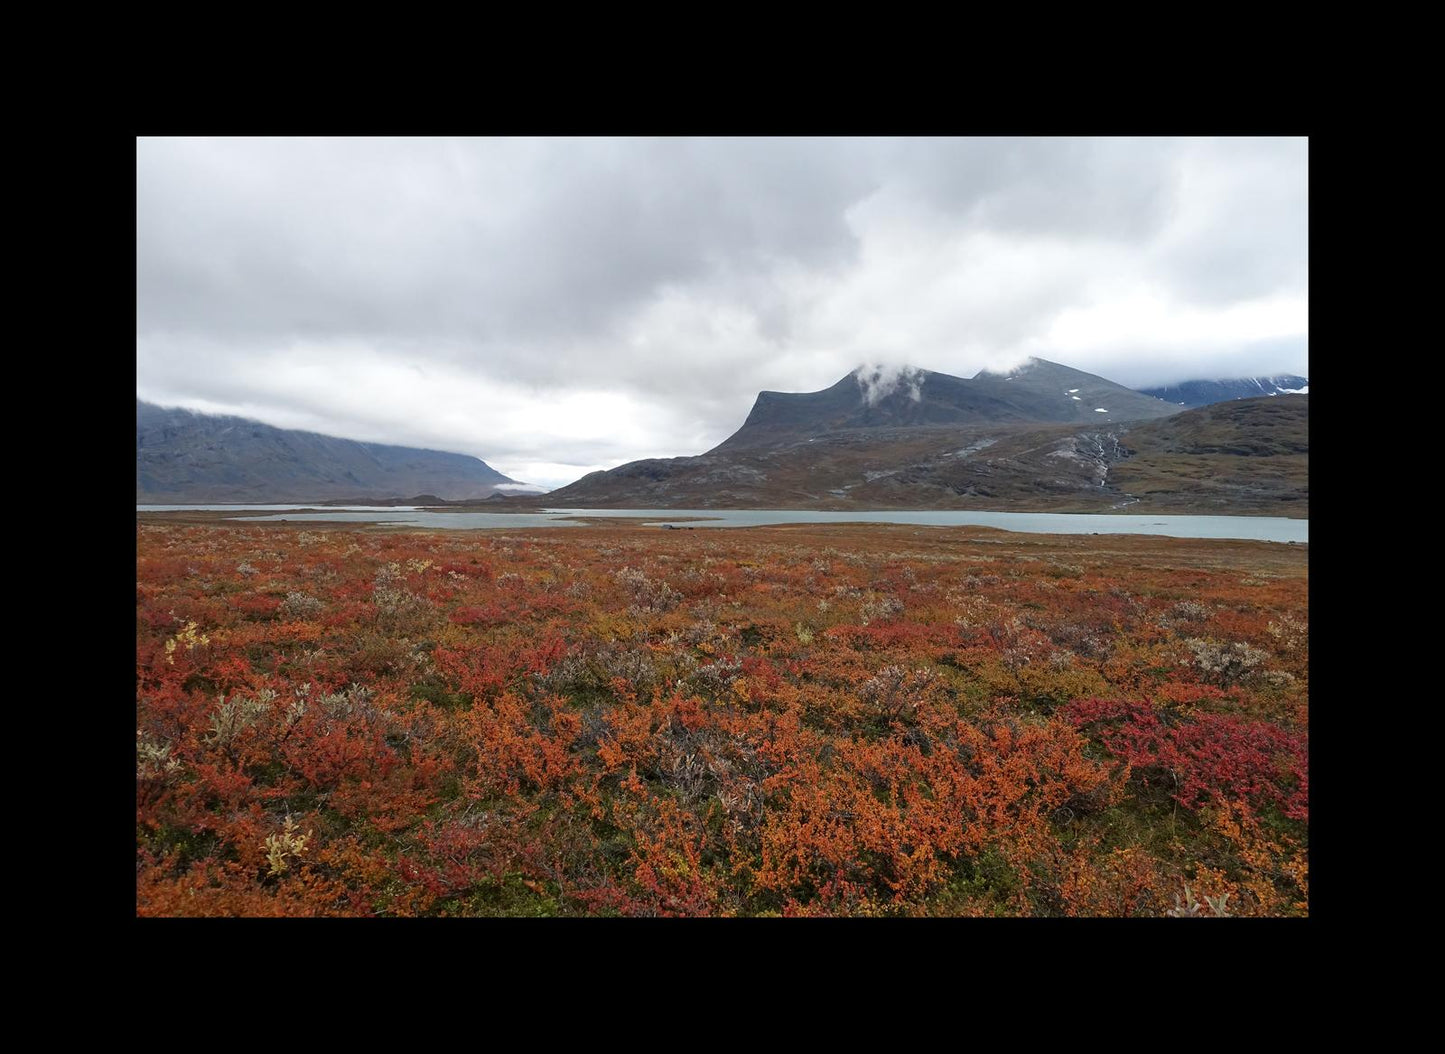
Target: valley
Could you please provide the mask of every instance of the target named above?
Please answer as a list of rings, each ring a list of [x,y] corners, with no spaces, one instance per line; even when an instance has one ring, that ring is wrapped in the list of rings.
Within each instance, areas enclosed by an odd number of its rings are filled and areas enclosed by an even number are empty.
[[[173,918],[572,919],[1137,919],[1250,918],[1308,927],[1311,904],[1310,239],[1324,227],[1312,213],[1308,134],[1057,136],[1004,131],[992,136],[840,135],[137,136],[135,142],[135,914],[142,931]],[[509,930],[540,949],[560,925],[491,924],[464,937]],[[1023,948],[1032,933],[985,925]]]

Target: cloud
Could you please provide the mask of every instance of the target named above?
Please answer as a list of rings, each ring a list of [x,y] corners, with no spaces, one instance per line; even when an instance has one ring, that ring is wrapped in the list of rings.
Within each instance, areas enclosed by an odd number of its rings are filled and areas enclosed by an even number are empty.
[[[502,483],[493,485],[495,490],[508,493],[521,494],[533,494],[542,492],[548,488],[534,484],[526,483]]]
[[[862,393],[864,401],[870,406],[876,405],[880,400],[902,388],[913,402],[921,401],[921,389],[926,377],[922,370],[906,365],[874,363],[860,367],[853,375]]]
[[[699,453],[737,429],[758,391],[825,388],[863,363],[969,375],[1039,355],[1135,384],[1244,373],[1308,372],[1307,141],[1298,139],[805,139],[140,139],[137,144],[137,372],[140,397],[245,414],[279,425],[471,452],[516,478],[555,485],[631,458]]]

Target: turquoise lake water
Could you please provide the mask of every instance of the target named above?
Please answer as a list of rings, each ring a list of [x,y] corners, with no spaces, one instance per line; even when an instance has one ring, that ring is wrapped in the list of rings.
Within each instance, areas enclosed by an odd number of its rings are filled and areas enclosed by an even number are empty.
[[[827,512],[809,510],[547,509],[539,513],[446,512],[405,507],[346,506],[320,511],[294,505],[137,505],[137,511],[231,511],[266,515],[236,515],[237,520],[304,523],[369,523],[465,530],[587,526],[574,517],[641,517],[650,525],[674,524],[699,528],[740,527],[792,524],[878,523],[923,526],[982,526],[1029,533],[1074,534],[1142,534],[1189,538],[1216,538],[1308,543],[1308,520],[1277,517],[1031,513],[971,511],[873,511]],[[692,517],[706,518],[692,522],[681,522]]]

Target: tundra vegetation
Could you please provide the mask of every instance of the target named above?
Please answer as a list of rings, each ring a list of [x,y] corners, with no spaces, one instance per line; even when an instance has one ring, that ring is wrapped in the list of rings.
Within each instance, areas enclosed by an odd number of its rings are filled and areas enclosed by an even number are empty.
[[[1308,692],[1307,547],[1137,537],[1013,535],[979,528],[813,527],[667,532],[622,524],[562,531],[439,533],[174,523],[155,516],[137,523],[136,913],[143,916],[834,915],[1097,916],[1296,916],[1308,914]]]

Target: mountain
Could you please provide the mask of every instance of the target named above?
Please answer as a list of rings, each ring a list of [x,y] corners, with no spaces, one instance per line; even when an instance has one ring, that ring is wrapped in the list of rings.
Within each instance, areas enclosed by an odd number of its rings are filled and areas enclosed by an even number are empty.
[[[1035,357],[1009,373],[981,372],[969,380],[927,370],[905,369],[888,373],[864,368],[856,370],[825,390],[811,393],[761,392],[742,427],[710,453],[769,446],[792,439],[858,429],[1064,422],[1124,421],[1157,418],[1177,412],[1175,407],[1097,376]]]
[[[762,392],[742,429],[701,456],[643,460],[593,474],[546,496],[552,506],[599,507],[894,509],[935,508],[1052,511],[1197,511],[1307,515],[1308,396],[1252,400],[1185,412],[1107,381],[1057,364],[1036,361],[1009,375],[980,375],[970,381],[919,371],[897,376],[879,386],[873,374],[853,374],[822,392],[793,395]],[[1060,406],[1054,394],[1079,395],[1083,407]]]
[[[981,372],[969,380],[926,370],[859,368],[823,391],[808,393],[761,392],[741,428],[718,446],[697,457],[643,460],[592,474],[547,496],[550,504],[651,507],[982,507],[990,501],[1021,500],[1057,501],[1095,487],[1095,471],[1069,459],[1046,462],[1041,480],[1031,466],[1027,486],[1009,485],[1003,498],[982,482],[939,491],[913,484],[965,462],[983,464],[1008,451],[1023,452],[1062,435],[1177,414],[1179,408],[1094,375],[1039,358],[1006,373]],[[978,453],[998,444],[998,449],[979,459]],[[1039,428],[1053,429],[1040,439]]]
[[[1308,378],[1295,375],[1282,375],[1273,377],[1255,377],[1209,380],[1192,380],[1171,386],[1139,389],[1144,393],[1174,404],[1192,408],[1230,400],[1244,399],[1285,394],[1308,394]]]
[[[198,414],[187,410],[164,408],[136,399],[136,494],[138,503],[326,501],[340,499],[384,499],[431,493],[447,499],[484,498],[496,492],[497,485],[516,483],[475,457],[453,453],[354,441],[308,432],[282,429],[239,417]]]

